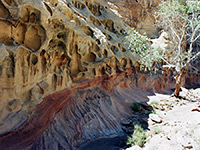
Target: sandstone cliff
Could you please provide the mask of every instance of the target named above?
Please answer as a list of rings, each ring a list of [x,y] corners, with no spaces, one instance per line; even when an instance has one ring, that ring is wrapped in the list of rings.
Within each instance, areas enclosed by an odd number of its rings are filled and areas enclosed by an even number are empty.
[[[98,0],[36,0],[32,1],[26,0],[1,0],[0,3],[0,115],[0,149],[3,150],[29,149],[40,150],[74,149],[83,143],[99,137],[114,134],[121,132],[120,121],[122,117],[130,114],[129,104],[135,101],[143,102],[148,100],[147,96],[156,91],[167,92],[173,85],[173,80],[168,73],[161,76],[152,76],[137,74],[138,70],[137,58],[133,54],[126,50],[126,46],[123,45],[124,37],[124,33],[126,26],[123,22],[110,8],[106,2]],[[193,78],[194,82],[199,78]]]
[[[124,21],[125,22],[130,26],[135,28],[141,33],[145,33],[150,37],[157,37],[158,35],[158,30],[156,26],[155,25],[155,19],[153,13],[156,8],[161,1],[162,0],[105,0],[111,3],[109,3],[109,4],[111,8],[119,13],[122,17]]]
[[[39,0],[31,1],[25,0],[21,1],[17,1],[2,0],[0,4],[0,41],[1,45],[0,62],[0,75],[1,81],[0,85],[1,121],[11,112],[16,112],[20,110],[31,110],[32,105],[35,105],[41,102],[44,96],[70,86],[73,83],[99,76],[115,74],[117,72],[132,67],[135,61],[133,55],[125,49],[122,43],[124,37],[122,34],[125,28],[121,20],[111,12],[104,2],[96,1],[54,1],[50,0],[44,1]]]

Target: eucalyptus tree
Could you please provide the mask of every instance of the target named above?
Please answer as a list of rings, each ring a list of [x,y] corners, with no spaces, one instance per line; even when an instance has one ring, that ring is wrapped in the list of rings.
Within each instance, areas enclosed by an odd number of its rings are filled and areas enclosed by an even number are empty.
[[[166,46],[160,45],[160,47],[154,47],[150,46],[148,41],[154,41],[149,39],[145,35],[141,35],[135,30],[131,31],[127,39],[129,42],[129,47],[133,52],[139,54],[140,58],[139,62],[148,68],[155,69],[155,62],[163,62],[165,66],[162,67],[171,67],[175,69],[176,75],[175,79],[176,81],[176,88],[172,96],[178,96],[180,91],[181,86],[181,82],[185,71],[190,67],[192,62],[197,59],[200,55],[200,51],[194,48],[194,44],[200,39],[200,0],[183,0],[185,1],[177,0],[166,0],[161,2],[157,9],[155,13],[155,17],[157,21],[156,23],[160,29],[164,30],[168,34],[166,41],[169,41],[167,49],[166,50]]]

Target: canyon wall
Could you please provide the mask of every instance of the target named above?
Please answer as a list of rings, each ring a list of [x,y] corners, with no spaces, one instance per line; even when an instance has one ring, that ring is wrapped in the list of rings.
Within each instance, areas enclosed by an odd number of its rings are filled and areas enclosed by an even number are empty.
[[[165,76],[150,78],[145,75],[136,75],[129,72],[131,71],[127,71],[120,74],[113,75],[112,77],[99,77],[95,79],[76,84],[70,89],[65,89],[46,96],[40,104],[36,106],[34,112],[21,126],[17,127],[11,131],[0,135],[0,145],[1,149],[16,150],[16,149],[37,150],[70,150],[75,149],[85,142],[88,142],[97,138],[102,137],[119,134],[122,132],[121,123],[122,119],[128,116],[132,113],[130,106],[133,102],[138,102],[144,104],[148,101],[148,96],[153,94],[154,90],[157,91],[163,92],[173,86],[170,80],[166,80],[168,84],[165,83]]]
[[[39,0],[32,1],[26,0],[17,0],[13,1],[7,0],[0,1],[0,51],[1,49],[0,58],[0,120],[4,120],[0,127],[0,134],[7,132],[15,127],[20,125],[25,121],[36,105],[42,102],[44,96],[45,96],[70,86],[74,83],[100,76],[107,75],[111,75],[132,67],[137,59],[123,46],[125,24],[107,7],[105,2],[97,1],[79,1],[49,0],[45,1]],[[21,114],[19,118],[16,113]]]
[[[104,1],[84,0],[45,0],[47,1],[37,0],[32,1],[26,0],[1,0],[0,3],[0,100],[0,149],[20,149],[25,148],[35,142],[35,140],[44,137],[47,144],[43,143],[46,148],[51,144],[54,136],[49,137],[50,134],[56,134],[60,137],[55,136],[56,140],[55,145],[59,147],[60,142],[69,148],[64,149],[73,149],[80,144],[104,135],[108,135],[116,133],[120,131],[120,118],[129,112],[125,103],[121,105],[121,101],[112,99],[109,91],[98,88],[98,86],[92,85],[85,89],[80,90],[79,83],[85,82],[100,77],[109,77],[124,71],[128,69],[134,72],[136,71],[134,66],[137,59],[132,53],[126,50],[126,46],[123,45],[124,37],[124,33],[126,26],[121,19],[112,12],[109,7]],[[59,134],[54,132],[55,127],[61,129],[64,133]],[[105,87],[114,86],[107,81],[102,81]],[[71,88],[75,86],[76,84],[78,88]],[[65,123],[64,128],[61,122]],[[33,149],[37,149],[32,144]],[[93,128],[89,126],[90,122]]]
[[[152,37],[153,38],[158,37],[158,30],[155,24],[154,11],[158,5],[162,0],[105,0],[109,2],[109,6],[114,10],[118,12],[121,16],[124,21],[125,22],[130,26],[135,28],[136,29],[141,33],[146,33],[148,37]]]
[[[0,111],[0,150],[7,150],[25,149],[40,150],[75,149],[83,143],[90,141],[99,137],[108,136],[114,134],[118,134],[122,131],[120,123],[123,117],[130,115],[131,111],[129,106],[135,101],[143,103],[148,100],[148,95],[152,95],[154,91],[165,92],[169,92],[174,86],[174,81],[170,73],[164,72],[162,74],[154,76],[144,72],[139,72],[138,58],[129,51],[123,43],[125,39],[124,33],[127,26],[111,7],[105,1],[95,0],[0,0]],[[193,80],[196,83],[199,78],[194,76]],[[150,10],[149,6],[145,4],[145,8]]]

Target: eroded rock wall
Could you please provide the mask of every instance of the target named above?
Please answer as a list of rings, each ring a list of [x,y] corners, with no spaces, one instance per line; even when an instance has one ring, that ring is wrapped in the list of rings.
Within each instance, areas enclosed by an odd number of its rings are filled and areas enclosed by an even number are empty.
[[[124,21],[125,22],[130,26],[135,28],[141,33],[146,33],[147,35],[148,36],[153,38],[158,37],[158,30],[155,24],[154,11],[158,5],[161,1],[162,0],[105,0],[109,2],[111,8],[117,11],[122,17]]]
[[[105,1],[97,0],[36,0],[32,1],[28,0],[1,0],[0,3],[0,115],[0,149],[5,150],[27,149],[40,150],[75,149],[81,144],[103,136],[114,134],[121,132],[120,122],[123,117],[129,115],[131,111],[129,106],[133,101],[143,102],[148,100],[147,96],[156,91],[167,92],[174,86],[170,73],[164,73],[160,76],[151,76],[150,78],[148,73],[138,74],[140,64],[136,63],[137,59],[132,53],[126,50],[126,46],[123,45],[124,37],[124,33],[126,26],[123,22],[110,8]]]
[[[47,1],[37,0],[32,1],[26,0],[0,0],[0,7],[0,80],[0,119],[3,123],[0,126],[0,133],[4,133],[22,124],[34,109],[36,104],[42,102],[44,96],[55,92],[70,86],[74,83],[100,76],[111,75],[129,68],[133,67],[136,60],[134,56],[124,47],[123,43],[124,37],[123,33],[125,26],[122,22],[108,7],[104,1],[84,0],[45,0]],[[15,116],[16,113],[28,114],[20,118]],[[10,127],[6,125],[11,124]]]
[[[118,134],[122,132],[121,125],[122,118],[129,116],[132,112],[130,106],[133,102],[137,102],[145,104],[148,100],[148,96],[152,95],[155,91],[164,92],[169,92],[169,89],[173,87],[172,80],[171,78],[167,78],[164,74],[161,76],[150,77],[147,75],[141,74],[135,75],[130,69],[128,71],[108,77],[100,77],[87,81],[75,84],[71,89],[65,89],[46,96],[42,102],[36,106],[34,113],[26,120],[24,124],[18,127],[13,131],[1,134],[0,141],[0,147],[3,149],[14,150],[18,149],[35,150],[46,150],[44,149],[53,150],[70,150],[75,149],[82,144],[98,138]]]

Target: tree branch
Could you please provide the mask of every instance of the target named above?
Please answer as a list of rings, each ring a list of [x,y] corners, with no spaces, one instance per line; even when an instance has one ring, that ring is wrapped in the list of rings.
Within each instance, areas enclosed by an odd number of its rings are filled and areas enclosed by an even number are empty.
[[[193,41],[195,42],[200,36],[200,33]]]
[[[170,23],[171,24],[167,26],[170,26],[170,28],[178,39],[179,41],[180,39],[180,38],[173,28],[173,24],[169,18],[168,20]]]
[[[193,43],[195,42],[194,38],[196,34],[200,27],[200,24],[198,24],[198,25],[194,30],[192,34],[191,41],[190,39],[191,44],[190,42],[190,47],[188,53],[188,60],[190,60],[190,56],[193,49]],[[196,36],[198,37],[200,36]],[[195,37],[195,39],[196,39],[196,38]],[[197,38],[197,39],[198,39],[199,38]]]
[[[184,68],[189,65],[187,64],[191,64],[190,63],[198,58],[199,55],[200,57],[200,52],[196,53],[191,59],[189,59],[183,67]]]
[[[200,74],[199,71],[200,73],[200,70],[190,64],[189,66],[195,70],[196,72],[195,71],[196,74]]]

